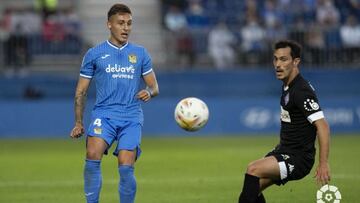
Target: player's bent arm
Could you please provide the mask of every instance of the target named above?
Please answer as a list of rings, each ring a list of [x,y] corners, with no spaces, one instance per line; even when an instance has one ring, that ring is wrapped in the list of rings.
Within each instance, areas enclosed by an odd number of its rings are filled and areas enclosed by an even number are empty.
[[[318,183],[323,184],[321,185],[327,184],[330,180],[330,170],[329,166],[328,161],[330,146],[330,131],[329,126],[327,122],[323,117],[322,119],[316,120],[314,123],[315,127],[316,125],[318,139],[319,147],[319,164],[316,170],[316,174],[315,175]]]
[[[159,89],[155,73],[154,72],[153,70],[152,72],[144,76],[144,80],[147,87],[147,90],[149,90],[152,98],[153,97],[154,97],[158,95],[159,93]]]
[[[153,71],[143,76],[144,81],[146,85],[146,89],[140,90],[137,95],[138,98],[146,102],[150,100],[153,97],[157,96],[159,93],[159,89],[155,74]]]

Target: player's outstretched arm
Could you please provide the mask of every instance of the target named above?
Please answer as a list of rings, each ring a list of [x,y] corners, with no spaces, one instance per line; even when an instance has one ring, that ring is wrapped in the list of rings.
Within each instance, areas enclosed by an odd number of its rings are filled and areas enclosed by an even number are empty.
[[[137,97],[143,101],[146,102],[150,100],[153,97],[157,96],[159,93],[159,89],[155,73],[152,70],[152,72],[144,76],[143,76],[146,86],[147,86],[146,89],[141,90],[137,93]]]
[[[82,136],[83,135],[85,131],[83,125],[83,113],[86,101],[86,97],[88,88],[91,80],[87,79],[88,78],[79,77],[79,78],[75,94],[75,105],[74,109],[75,113],[75,125],[70,134],[70,137],[74,138],[78,138]]]
[[[319,163],[316,169],[315,177],[318,184],[323,185],[327,184],[330,180],[330,169],[328,161],[330,144],[330,132],[328,124],[324,118],[323,118],[314,122],[315,127],[316,125],[319,145]]]

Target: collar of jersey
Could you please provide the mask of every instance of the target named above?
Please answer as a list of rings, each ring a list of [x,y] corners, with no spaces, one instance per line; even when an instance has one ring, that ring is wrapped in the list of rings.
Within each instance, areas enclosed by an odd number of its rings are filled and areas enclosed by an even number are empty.
[[[108,45],[109,45],[114,48],[120,50],[124,49],[128,44],[128,42],[126,42],[126,44],[121,47],[118,47],[112,43],[108,40],[107,41]]]
[[[295,82],[301,78],[300,72],[290,83],[288,86],[284,86],[283,88],[285,92],[286,91],[295,84]]]

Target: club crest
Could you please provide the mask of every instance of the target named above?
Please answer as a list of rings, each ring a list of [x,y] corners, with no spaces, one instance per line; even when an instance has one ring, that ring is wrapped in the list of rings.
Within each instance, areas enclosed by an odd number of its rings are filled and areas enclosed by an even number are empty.
[[[94,128],[94,133],[97,134],[102,134],[102,129],[100,128]]]
[[[131,55],[128,55],[129,62],[132,63],[136,63],[137,61],[137,56],[133,54],[129,54]]]

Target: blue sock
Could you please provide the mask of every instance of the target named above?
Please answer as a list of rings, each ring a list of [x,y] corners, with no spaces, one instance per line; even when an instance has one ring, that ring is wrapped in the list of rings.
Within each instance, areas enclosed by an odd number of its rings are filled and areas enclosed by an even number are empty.
[[[99,160],[86,160],[85,164],[84,173],[84,190],[87,203],[98,203],[99,201],[99,196],[101,188],[102,182],[101,170],[100,165],[101,161]]]
[[[119,187],[120,203],[134,203],[136,191],[136,182],[134,174],[134,168],[133,166],[125,165],[120,165],[118,169],[119,170],[120,178]]]

